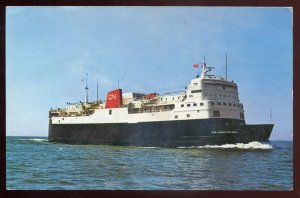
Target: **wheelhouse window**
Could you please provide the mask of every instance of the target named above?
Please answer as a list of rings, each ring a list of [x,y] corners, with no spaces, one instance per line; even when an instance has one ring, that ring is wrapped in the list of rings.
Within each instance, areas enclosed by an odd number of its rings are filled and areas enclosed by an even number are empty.
[[[220,111],[218,110],[213,110],[213,117],[220,117]]]
[[[204,103],[200,103],[200,106],[204,106]]]
[[[191,105],[192,104],[187,104],[187,107],[190,107]]]
[[[194,102],[193,106],[197,106],[196,102],[195,104]]]

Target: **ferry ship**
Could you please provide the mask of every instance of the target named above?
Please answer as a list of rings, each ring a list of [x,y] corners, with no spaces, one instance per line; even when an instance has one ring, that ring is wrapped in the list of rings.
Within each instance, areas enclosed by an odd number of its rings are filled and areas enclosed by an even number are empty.
[[[75,103],[67,103],[67,107],[63,109],[51,109],[49,112],[49,127],[48,138],[49,142],[54,142],[72,144],[93,144],[154,147],[182,147],[244,143],[248,143],[254,141],[264,142],[268,141],[274,125],[272,124],[246,124],[243,105],[239,100],[238,87],[234,81],[227,81],[227,73],[225,79],[221,77],[206,74],[211,71],[214,67],[208,67],[205,62],[202,64],[195,64],[194,67],[202,69],[200,73],[196,78],[191,80],[190,84],[181,92],[175,92],[163,94],[153,93],[141,94],[143,93],[123,93],[122,89],[113,90],[108,92],[105,101],[98,100],[91,102],[88,101],[88,88],[86,82],[85,102]]]

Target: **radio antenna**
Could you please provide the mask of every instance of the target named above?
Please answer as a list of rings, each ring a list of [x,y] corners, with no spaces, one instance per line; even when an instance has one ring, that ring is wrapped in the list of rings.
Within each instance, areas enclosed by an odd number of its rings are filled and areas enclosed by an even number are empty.
[[[227,51],[226,54],[226,75],[225,79],[227,80]]]
[[[86,89],[85,96],[85,103],[88,103],[88,88],[87,79],[88,73],[86,73],[86,84],[85,91]]]

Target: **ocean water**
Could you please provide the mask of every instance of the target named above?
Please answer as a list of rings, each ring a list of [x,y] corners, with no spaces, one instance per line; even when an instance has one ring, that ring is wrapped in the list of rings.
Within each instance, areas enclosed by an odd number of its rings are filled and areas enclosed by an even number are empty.
[[[274,141],[266,143],[252,142],[248,144],[242,144],[215,146],[191,147],[169,148],[145,147],[104,146],[100,145],[74,145],[50,143],[44,137],[6,137],[6,185],[9,190],[100,190],[108,189],[119,190],[291,190],[293,185],[292,181],[293,173],[292,158],[293,146],[291,141]]]

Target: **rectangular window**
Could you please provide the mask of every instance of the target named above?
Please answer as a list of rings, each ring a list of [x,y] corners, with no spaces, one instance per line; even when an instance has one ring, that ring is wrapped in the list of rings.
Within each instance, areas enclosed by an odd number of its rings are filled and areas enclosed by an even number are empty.
[[[231,106],[231,103],[228,103],[229,106]]]
[[[112,113],[112,110],[109,110],[109,115],[113,114]]]
[[[193,95],[189,95],[190,98],[194,96]]]
[[[226,106],[226,103],[223,103],[224,106]]]
[[[216,103],[219,105],[221,105],[221,102]]]
[[[184,107],[184,104],[181,104],[181,107]]]
[[[236,104],[233,104],[234,107],[236,107]]]
[[[220,111],[218,110],[213,110],[213,117],[220,117]]]
[[[192,104],[187,104],[187,107],[190,107],[191,105]]]
[[[211,105],[215,105],[215,103],[213,102],[211,102]]]
[[[176,114],[174,118],[177,119],[178,118],[178,114],[177,116]]]
[[[195,93],[202,92],[202,90],[192,90],[191,93]]]
[[[186,117],[190,117],[190,114],[187,114]]]
[[[196,102],[195,104],[194,102],[193,106],[197,106]]]
[[[200,106],[203,106],[204,104],[205,103],[200,103]]]

